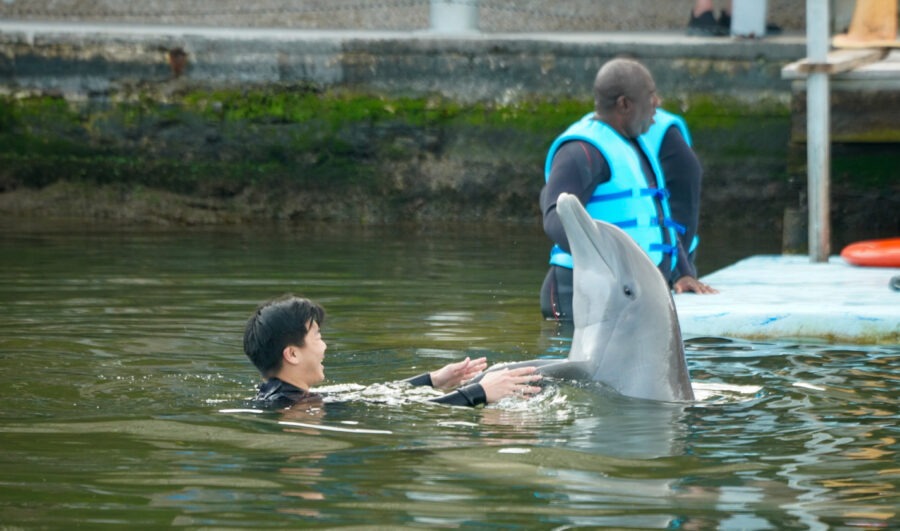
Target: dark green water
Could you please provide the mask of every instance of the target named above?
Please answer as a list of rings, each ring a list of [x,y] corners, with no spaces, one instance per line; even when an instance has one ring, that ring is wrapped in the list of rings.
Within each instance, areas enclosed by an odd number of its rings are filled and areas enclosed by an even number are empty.
[[[508,226],[487,234],[465,227],[421,228],[85,229],[7,223],[0,232],[0,528],[130,527],[295,528],[307,527],[553,529],[588,528],[683,529],[835,529],[898,527],[900,346],[845,346],[814,342],[759,343],[712,338],[688,338],[688,359],[692,377],[710,396],[695,404],[674,406],[615,397],[588,387],[551,386],[535,399],[473,410],[422,404],[423,393],[374,384],[428,370],[471,354],[502,362],[565,353],[569,331],[539,319],[536,296],[546,264],[546,243],[537,226]],[[257,377],[239,347],[243,323],[259,301],[288,291],[321,301],[330,313],[325,327],[327,384],[343,400],[316,411],[290,414],[233,412],[252,396]],[[705,273],[743,256],[713,241],[705,252]],[[754,252],[776,252],[764,241]]]

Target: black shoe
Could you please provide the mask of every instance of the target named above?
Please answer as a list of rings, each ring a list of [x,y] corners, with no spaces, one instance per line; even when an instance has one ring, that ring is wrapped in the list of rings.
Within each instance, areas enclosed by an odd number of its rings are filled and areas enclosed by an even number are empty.
[[[717,22],[720,27],[722,27],[726,34],[730,34],[731,20],[731,16],[724,11],[721,11]],[[772,23],[766,23],[766,35],[769,36],[780,35],[782,32],[782,27]]]
[[[729,32],[728,28],[723,29],[716,19],[711,11],[707,11],[696,17],[694,16],[692,10],[686,34],[694,36],[726,36]]]
[[[717,24],[726,31],[730,33],[731,22],[731,18],[730,14],[726,13],[725,11],[721,11],[717,21]]]

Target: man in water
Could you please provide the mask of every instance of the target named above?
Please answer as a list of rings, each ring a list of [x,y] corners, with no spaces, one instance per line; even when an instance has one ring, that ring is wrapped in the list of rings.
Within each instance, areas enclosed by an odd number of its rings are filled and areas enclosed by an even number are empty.
[[[541,310],[546,319],[572,320],[572,258],[568,251],[568,241],[556,210],[557,197],[564,192],[576,195],[593,218],[617,225],[624,230],[647,252],[675,292],[715,293],[714,289],[699,281],[677,234],[683,227],[672,218],[665,182],[657,153],[650,150],[640,137],[650,129],[660,102],[652,75],[642,64],[628,59],[613,59],[600,68],[594,82],[595,111],[575,123],[556,139],[550,149],[545,164],[545,183],[540,199],[545,233],[556,243],[551,252],[550,267],[541,289]]]
[[[246,323],[243,343],[245,353],[266,380],[260,387],[255,401],[262,407],[281,408],[322,397],[312,391],[312,387],[324,380],[324,357],[327,346],[322,338],[320,327],[324,324],[325,312],[321,306],[307,299],[288,295],[261,304]],[[493,371],[484,376],[479,383],[471,383],[432,400],[437,403],[472,407],[496,402],[503,398],[514,395],[530,395],[540,391],[540,387],[531,384],[541,379],[532,366],[518,369]],[[438,370],[404,380],[414,386],[426,385],[439,389],[452,389],[481,373],[488,366],[484,358],[473,360],[467,359],[450,364]]]

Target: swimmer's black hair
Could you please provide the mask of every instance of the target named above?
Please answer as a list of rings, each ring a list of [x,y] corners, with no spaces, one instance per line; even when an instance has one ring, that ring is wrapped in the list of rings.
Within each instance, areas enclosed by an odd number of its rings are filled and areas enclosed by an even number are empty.
[[[291,345],[302,347],[311,324],[315,321],[320,328],[324,325],[325,311],[320,305],[308,299],[288,294],[262,303],[246,323],[243,342],[244,352],[259,371],[262,376],[268,378],[274,376],[281,368],[283,361],[282,355],[284,348]]]

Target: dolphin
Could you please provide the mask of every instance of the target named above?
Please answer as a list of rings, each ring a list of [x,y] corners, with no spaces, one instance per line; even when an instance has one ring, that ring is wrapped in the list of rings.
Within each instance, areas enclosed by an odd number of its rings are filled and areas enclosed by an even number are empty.
[[[557,210],[565,230],[573,259],[573,318],[574,330],[571,347],[566,360],[537,360],[502,365],[506,367],[535,365],[543,376],[599,382],[625,396],[668,402],[693,401],[694,396],[685,358],[683,341],[671,290],[656,265],[632,238],[617,226],[591,218],[576,196],[564,193],[558,197]]]

